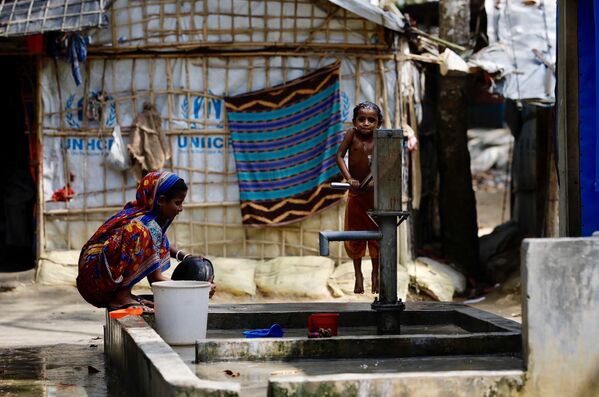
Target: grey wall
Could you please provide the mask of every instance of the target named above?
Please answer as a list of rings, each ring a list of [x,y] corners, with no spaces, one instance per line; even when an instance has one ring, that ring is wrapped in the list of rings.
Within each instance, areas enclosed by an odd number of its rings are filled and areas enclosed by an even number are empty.
[[[547,397],[552,396],[599,396],[599,238],[535,239],[525,239],[522,248],[523,323],[523,340],[528,369],[527,374],[526,395]]]

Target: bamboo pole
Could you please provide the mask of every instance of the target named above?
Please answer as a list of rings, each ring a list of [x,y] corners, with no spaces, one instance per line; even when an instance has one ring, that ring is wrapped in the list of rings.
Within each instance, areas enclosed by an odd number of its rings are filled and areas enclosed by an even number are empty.
[[[266,47],[292,51],[299,51],[305,48],[319,49],[326,51],[338,50],[345,53],[349,50],[358,50],[366,52],[377,51],[388,51],[388,46],[386,45],[367,43],[345,43],[342,45],[335,43],[313,43],[309,42],[291,43],[266,42],[242,42],[234,44],[238,48],[255,49],[261,51]],[[226,50],[228,43],[218,42],[197,42],[199,43],[181,44],[154,44],[143,47],[105,47],[101,46],[90,48],[91,55],[114,54],[140,56],[143,54],[136,54],[141,49],[148,51],[167,49],[171,51],[171,56],[177,53],[175,51],[189,52],[204,49],[213,49]],[[421,56],[424,61],[429,57]],[[248,30],[247,33],[256,33]],[[441,61],[435,61],[436,64]]]
[[[380,79],[380,90],[381,88],[380,95],[382,96],[384,117],[384,122],[385,128],[391,128],[391,122],[388,101],[387,89],[385,73],[385,67],[383,61],[379,59],[378,64]]]
[[[121,171],[121,178],[122,181],[121,186],[121,190],[122,202],[126,202],[126,196],[125,187],[127,184],[127,180],[126,171]],[[111,63],[111,92],[116,92],[117,88],[116,87],[116,70],[115,72],[116,67],[115,63]],[[115,110],[116,124],[120,126],[122,123],[121,106],[119,102],[115,101]]]
[[[225,139],[223,154],[224,154],[223,159],[224,163],[223,174],[224,172],[223,181],[223,200],[226,200],[228,197],[228,174],[229,170],[228,168],[229,156],[228,139]],[[226,98],[229,94],[229,65],[230,61],[229,59],[226,60],[225,75],[225,89],[224,94]],[[227,225],[228,221],[228,207],[223,207],[224,215],[223,236],[226,241],[228,233]],[[224,127],[224,131],[229,131],[228,120],[226,113],[226,106],[223,106],[223,111],[222,115]],[[227,246],[226,243],[223,247],[223,255],[227,258]]]
[[[297,52],[292,49],[282,49],[278,51],[266,51],[262,50],[254,51],[220,51],[217,53],[191,53],[187,52],[183,53],[172,52],[166,53],[154,53],[150,54],[146,53],[125,53],[97,52],[89,55],[88,60],[93,61],[100,59],[115,59],[117,56],[119,60],[132,59],[137,59],[190,58],[200,58],[206,56],[222,58],[261,58],[267,56],[276,56],[287,57],[308,58],[317,57],[325,55],[332,56],[343,56],[350,59],[359,57],[365,60],[375,60],[377,59],[390,60],[396,59],[401,60],[410,60],[428,63],[439,63],[439,59],[415,54],[402,54],[396,55],[388,51],[384,52],[374,53],[364,51],[360,48],[343,47],[338,49],[340,51],[333,51],[329,48],[323,47],[320,52],[316,50]],[[235,68],[234,64],[231,68]]]
[[[191,143],[186,149],[187,155],[188,173],[189,179],[188,184],[190,197],[193,193],[193,171],[194,171],[192,159]],[[190,112],[192,108],[191,92],[187,92],[186,97],[188,105],[187,108],[187,125],[189,128],[191,118],[193,113]],[[190,87],[191,81],[189,64],[189,60],[185,58],[184,62],[185,68],[185,75],[186,83],[187,87]],[[191,222],[193,217],[192,214],[188,214],[189,220],[188,232],[189,234],[189,244],[194,240],[194,230]]]
[[[174,98],[170,92],[167,96],[168,118],[168,130],[172,130],[174,128],[173,123],[173,118],[172,116],[174,112]],[[167,81],[167,85],[168,91],[172,91],[173,87],[172,66],[171,59],[165,59],[165,68]],[[178,247],[177,240],[177,228],[173,228],[173,239]],[[174,167],[172,158],[174,157],[174,153],[175,152],[171,151],[171,171],[174,171]],[[169,140],[168,144],[170,145],[170,138],[167,137]]]
[[[42,89],[42,59],[39,55],[36,59],[36,70],[37,74],[36,91],[36,133],[36,156],[37,154],[36,162],[37,184],[36,188],[37,192],[36,203],[37,203],[36,214],[36,233],[37,237],[36,246],[36,261],[35,280],[38,280],[40,268],[40,258],[45,254],[45,220],[44,216],[45,206],[43,183],[43,131],[44,119]]]
[[[356,104],[361,103],[361,81],[360,83],[361,75],[361,58],[357,57],[355,61],[356,62],[355,83],[355,100]]]
[[[209,169],[208,162],[208,152],[206,149],[204,152],[204,200],[207,201],[208,197],[208,182],[209,178],[208,169]],[[208,59],[206,56],[203,60],[203,66],[202,70],[203,80],[203,91],[207,93],[209,90],[209,68]],[[208,128],[206,122],[208,119],[208,101],[206,98],[203,103],[203,122],[204,128]],[[208,252],[208,245],[209,235],[208,226],[204,226],[204,235],[205,247],[204,252]],[[204,220],[207,225],[208,222],[208,211],[204,211]]]

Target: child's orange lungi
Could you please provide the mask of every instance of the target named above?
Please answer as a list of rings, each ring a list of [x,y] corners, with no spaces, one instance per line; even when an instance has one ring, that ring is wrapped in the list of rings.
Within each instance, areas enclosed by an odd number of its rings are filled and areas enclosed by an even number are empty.
[[[345,216],[345,231],[378,231],[378,226],[367,214],[367,210],[374,208],[374,192],[369,192],[349,193]],[[378,240],[356,240],[344,242],[345,249],[349,257],[353,259],[363,258],[365,255],[367,244],[370,258],[379,258],[379,249],[380,245]]]

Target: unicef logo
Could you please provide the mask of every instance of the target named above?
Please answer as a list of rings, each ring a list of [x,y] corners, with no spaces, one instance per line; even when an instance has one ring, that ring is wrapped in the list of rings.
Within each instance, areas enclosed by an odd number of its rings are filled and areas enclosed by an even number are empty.
[[[202,112],[205,105],[204,102],[207,101],[207,119],[216,121],[218,123],[217,128],[222,128],[222,118],[223,100],[216,98],[207,98],[200,96],[192,97],[191,102],[192,108],[190,113],[190,102],[186,95],[183,99],[181,106],[181,112],[183,116],[188,122],[191,129],[200,129],[199,125],[195,122],[190,122],[190,119],[200,120],[200,112]],[[209,93],[213,95],[213,94],[209,89]]]
[[[88,97],[86,115],[91,127],[101,120],[101,114],[106,111],[104,118],[104,127],[114,127],[116,124],[116,104],[113,97],[99,91],[92,91]],[[81,128],[84,116],[84,99],[82,96],[75,104],[76,96],[74,93],[68,97],[65,103],[65,122],[70,128],[77,129]]]

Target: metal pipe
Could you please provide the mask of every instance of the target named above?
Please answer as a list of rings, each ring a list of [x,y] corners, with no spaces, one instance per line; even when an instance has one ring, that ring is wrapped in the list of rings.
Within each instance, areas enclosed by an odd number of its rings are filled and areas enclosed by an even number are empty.
[[[329,241],[339,241],[362,240],[380,240],[382,237],[382,233],[379,231],[320,231],[319,234],[319,248],[321,256],[329,256]]]
[[[349,183],[345,182],[332,182],[331,181],[330,186],[332,189],[344,190],[348,190],[349,189],[351,185]]]
[[[395,304],[397,300],[397,229],[396,216],[378,216],[377,220],[382,236],[380,244],[380,252],[385,254],[380,255],[379,259],[380,263],[380,289],[379,300],[381,304]]]

